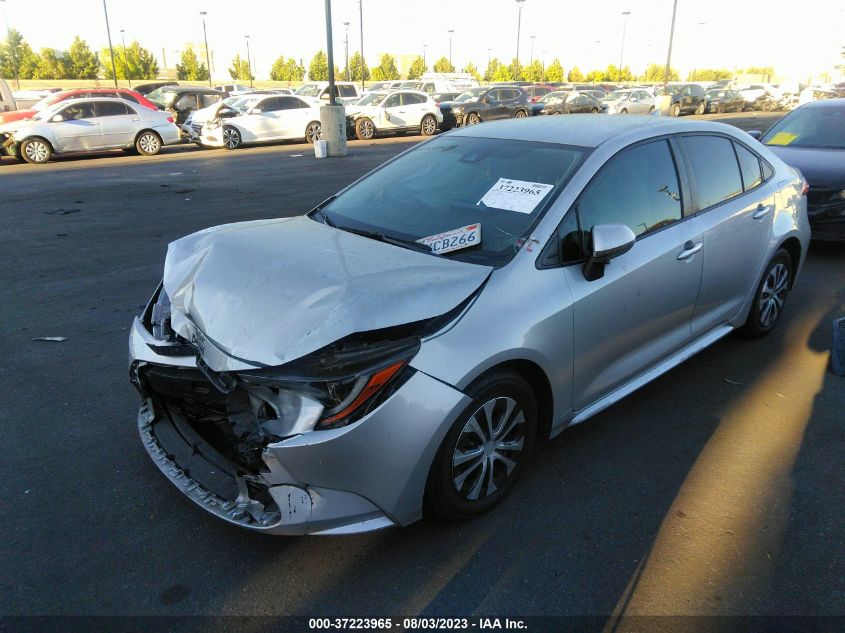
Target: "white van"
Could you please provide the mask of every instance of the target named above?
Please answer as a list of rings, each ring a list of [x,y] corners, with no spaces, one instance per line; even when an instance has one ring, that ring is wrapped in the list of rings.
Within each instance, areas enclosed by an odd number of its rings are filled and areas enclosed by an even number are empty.
[[[307,82],[296,90],[294,94],[306,100],[318,103],[322,101],[327,102],[329,98],[328,81]],[[361,96],[357,84],[352,82],[336,81],[335,85],[339,101],[345,104],[356,100]]]
[[[429,94],[463,92],[480,85],[469,73],[425,73],[418,81],[422,83],[418,89]]]

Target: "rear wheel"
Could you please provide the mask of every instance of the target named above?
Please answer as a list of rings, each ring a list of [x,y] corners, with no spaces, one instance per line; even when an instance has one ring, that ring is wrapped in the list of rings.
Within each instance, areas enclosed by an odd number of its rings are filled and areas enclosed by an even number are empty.
[[[466,125],[468,126],[477,124],[481,122],[480,116],[474,112],[468,115],[466,119]]]
[[[231,150],[238,148],[241,144],[242,140],[240,132],[235,127],[229,126],[224,126],[222,133],[223,145],[226,149]]]
[[[599,112],[598,108],[592,108],[590,111],[591,114],[598,114]]]
[[[757,289],[747,321],[740,329],[740,333],[750,338],[757,338],[765,335],[772,330],[782,314],[784,305],[792,284],[792,261],[788,251],[779,248],[770,262]]]
[[[437,122],[434,116],[430,115],[426,115],[421,122],[420,130],[422,135],[427,136],[433,135],[436,131],[437,127]]]
[[[620,110],[619,114],[625,115],[629,113],[628,112],[627,109],[622,108],[624,109]]]
[[[32,164],[43,164],[50,160],[53,150],[49,143],[45,140],[36,136],[35,138],[26,139],[21,145],[20,154],[25,161]]]
[[[148,130],[140,133],[137,138],[135,144],[135,149],[140,155],[151,156],[158,154],[162,147],[161,137],[155,132]]]
[[[538,426],[536,399],[530,386],[520,375],[506,371],[499,371],[480,378],[467,389],[467,394],[474,400],[458,417],[441,444],[430,470],[425,495],[426,507],[439,516],[453,520],[465,520],[485,512],[505,496],[528,461],[535,441]]]
[[[670,115],[673,117],[678,117],[680,114],[680,105],[676,103],[671,106],[670,111]]]
[[[648,114],[652,114],[655,110],[655,107],[653,106],[651,106],[648,111]]]
[[[695,114],[700,115],[704,114],[706,105],[704,101],[701,101],[696,108],[695,113]]]
[[[360,140],[371,140],[375,135],[375,127],[372,121],[368,118],[363,118],[356,121],[355,128],[356,138]]]
[[[528,113],[524,110],[519,110],[514,114],[514,118],[526,118]]]
[[[305,139],[307,143],[312,143],[322,138],[321,123],[318,121],[312,121],[307,125],[305,132]]]

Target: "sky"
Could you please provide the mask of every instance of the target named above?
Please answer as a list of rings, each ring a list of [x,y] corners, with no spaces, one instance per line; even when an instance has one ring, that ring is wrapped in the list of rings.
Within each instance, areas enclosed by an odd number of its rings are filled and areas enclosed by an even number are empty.
[[[845,42],[845,0],[769,0],[765,2],[734,0],[679,0],[671,65],[684,75],[693,68],[745,68],[752,65],[773,65],[778,73],[797,79],[831,69],[842,60],[840,51]],[[267,78],[271,64],[280,54],[309,62],[315,51],[326,47],[324,0],[107,0],[113,42],[119,45],[123,28],[127,43],[136,39],[155,54],[161,66],[163,48],[171,68],[188,42],[202,43],[202,24],[199,11],[206,11],[209,47],[213,52],[214,77],[223,79],[235,53],[245,57],[247,34],[258,79]],[[583,71],[621,61],[640,74],[649,62],[665,63],[673,0],[527,0],[521,5],[520,60],[527,64],[531,57],[549,62],[558,57],[566,70],[576,65]],[[381,53],[424,54],[430,67],[439,56],[449,56],[449,29],[453,29],[452,61],[459,69],[470,61],[483,71],[489,55],[510,61],[516,53],[519,5],[513,0],[363,0],[364,50],[368,64],[375,65]],[[107,45],[102,0],[39,0],[36,12],[32,0],[8,0],[0,3],[0,19],[20,31],[35,50],[46,47],[66,50],[75,35],[83,37],[95,51]],[[332,0],[335,64],[344,67],[344,22],[349,22],[349,55],[360,49],[359,0]]]

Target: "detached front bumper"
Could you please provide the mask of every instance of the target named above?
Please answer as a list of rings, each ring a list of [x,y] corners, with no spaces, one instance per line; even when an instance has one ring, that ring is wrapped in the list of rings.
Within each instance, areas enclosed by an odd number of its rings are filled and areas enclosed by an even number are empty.
[[[188,390],[188,397],[177,401],[174,390],[154,380],[154,375],[186,373],[188,381],[198,382],[194,357],[160,355],[150,347],[149,334],[137,319],[130,338],[131,373],[144,398],[138,416],[138,429],[145,448],[164,475],[192,501],[227,522],[256,531],[274,534],[346,534],[375,530],[397,524],[405,525],[421,518],[424,488],[436,451],[454,419],[470,401],[463,393],[417,370],[379,406],[357,422],[338,429],[306,432],[266,444],[260,452],[260,468],[247,468],[225,456],[210,443],[203,421],[221,408],[212,402],[207,408],[203,399],[220,400],[211,383]]]

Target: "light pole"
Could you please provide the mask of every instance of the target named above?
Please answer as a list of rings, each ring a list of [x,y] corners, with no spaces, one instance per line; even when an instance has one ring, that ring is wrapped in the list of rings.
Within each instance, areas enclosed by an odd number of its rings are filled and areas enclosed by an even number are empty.
[[[4,20],[6,24],[7,34],[7,41],[9,46],[13,69],[14,76],[17,90],[20,90],[18,67],[13,44],[11,38],[10,27],[6,10],[6,0],[0,0],[3,2],[4,8]]]
[[[664,74],[664,89],[667,87],[670,73],[670,65],[675,23],[677,4],[677,0],[674,0],[673,5],[673,10],[670,29],[670,35],[667,55],[667,59]]]
[[[690,78],[690,81],[696,81],[697,79],[696,74],[697,76],[697,68],[698,67],[695,67]],[[705,26],[707,22],[698,22],[698,26]],[[697,61],[699,61],[700,60],[696,60],[696,66],[697,66]]]
[[[452,34],[454,33],[454,29],[450,29],[448,30],[449,38],[449,61],[450,69],[452,66]]]
[[[124,61],[124,70],[126,77],[128,81],[129,88],[131,88],[131,75],[129,71],[128,62],[128,58],[126,46],[125,41],[125,29],[120,29],[121,36],[123,49]]]
[[[328,76],[328,90],[329,98],[327,104],[320,107],[320,129],[314,131],[314,140],[325,140],[327,156],[345,156],[348,152],[346,140],[346,121],[344,105],[339,101],[335,81],[331,8],[331,0],[325,0],[325,15],[326,25]]]
[[[533,59],[534,41],[536,37],[535,35],[531,35],[530,38],[530,65],[533,65]]]
[[[618,81],[622,81],[622,69],[624,49],[627,21],[627,16],[631,15],[630,11],[624,11],[620,14],[623,16],[623,27],[621,43],[620,54],[620,61],[618,71],[619,75],[618,77]]]
[[[250,49],[249,42],[250,36],[246,34],[244,37],[246,41],[247,53],[248,72],[250,83],[250,87],[254,86],[253,85],[252,81],[252,67],[250,55]]]
[[[112,70],[113,72],[113,78],[115,87],[119,86],[118,85],[116,74],[116,69],[115,64],[113,47],[110,33],[110,29],[107,8],[106,4],[106,0],[103,0],[103,6],[107,31]]]
[[[348,40],[349,28],[350,22],[347,21],[342,23],[345,28],[345,42],[344,40],[345,48],[345,58],[346,80],[348,81],[350,80],[350,76],[348,56]]]
[[[492,48],[488,48],[488,68],[489,70],[491,60],[491,56]]]
[[[358,0],[359,8],[360,37],[361,54],[360,57],[361,85],[362,91],[364,88],[365,75],[364,58],[364,42],[363,19],[363,15],[362,0]]]
[[[522,6],[525,0],[515,0],[518,6],[518,21],[517,36],[516,55],[514,61],[514,79],[518,81],[517,73],[519,61],[520,36],[521,24],[521,14]]]
[[[212,87],[211,71],[210,56],[208,44],[207,35],[205,16],[207,15],[207,11],[200,11],[203,27],[204,40],[206,57],[207,65],[209,86]]]
[[[547,49],[542,49],[541,53],[542,55],[541,66],[542,70],[541,77],[541,81],[546,81],[545,70],[545,60],[547,52],[548,52]]]
[[[427,67],[426,54],[428,45],[427,44],[423,44],[422,46],[423,50],[423,53],[424,67],[428,68]]]

